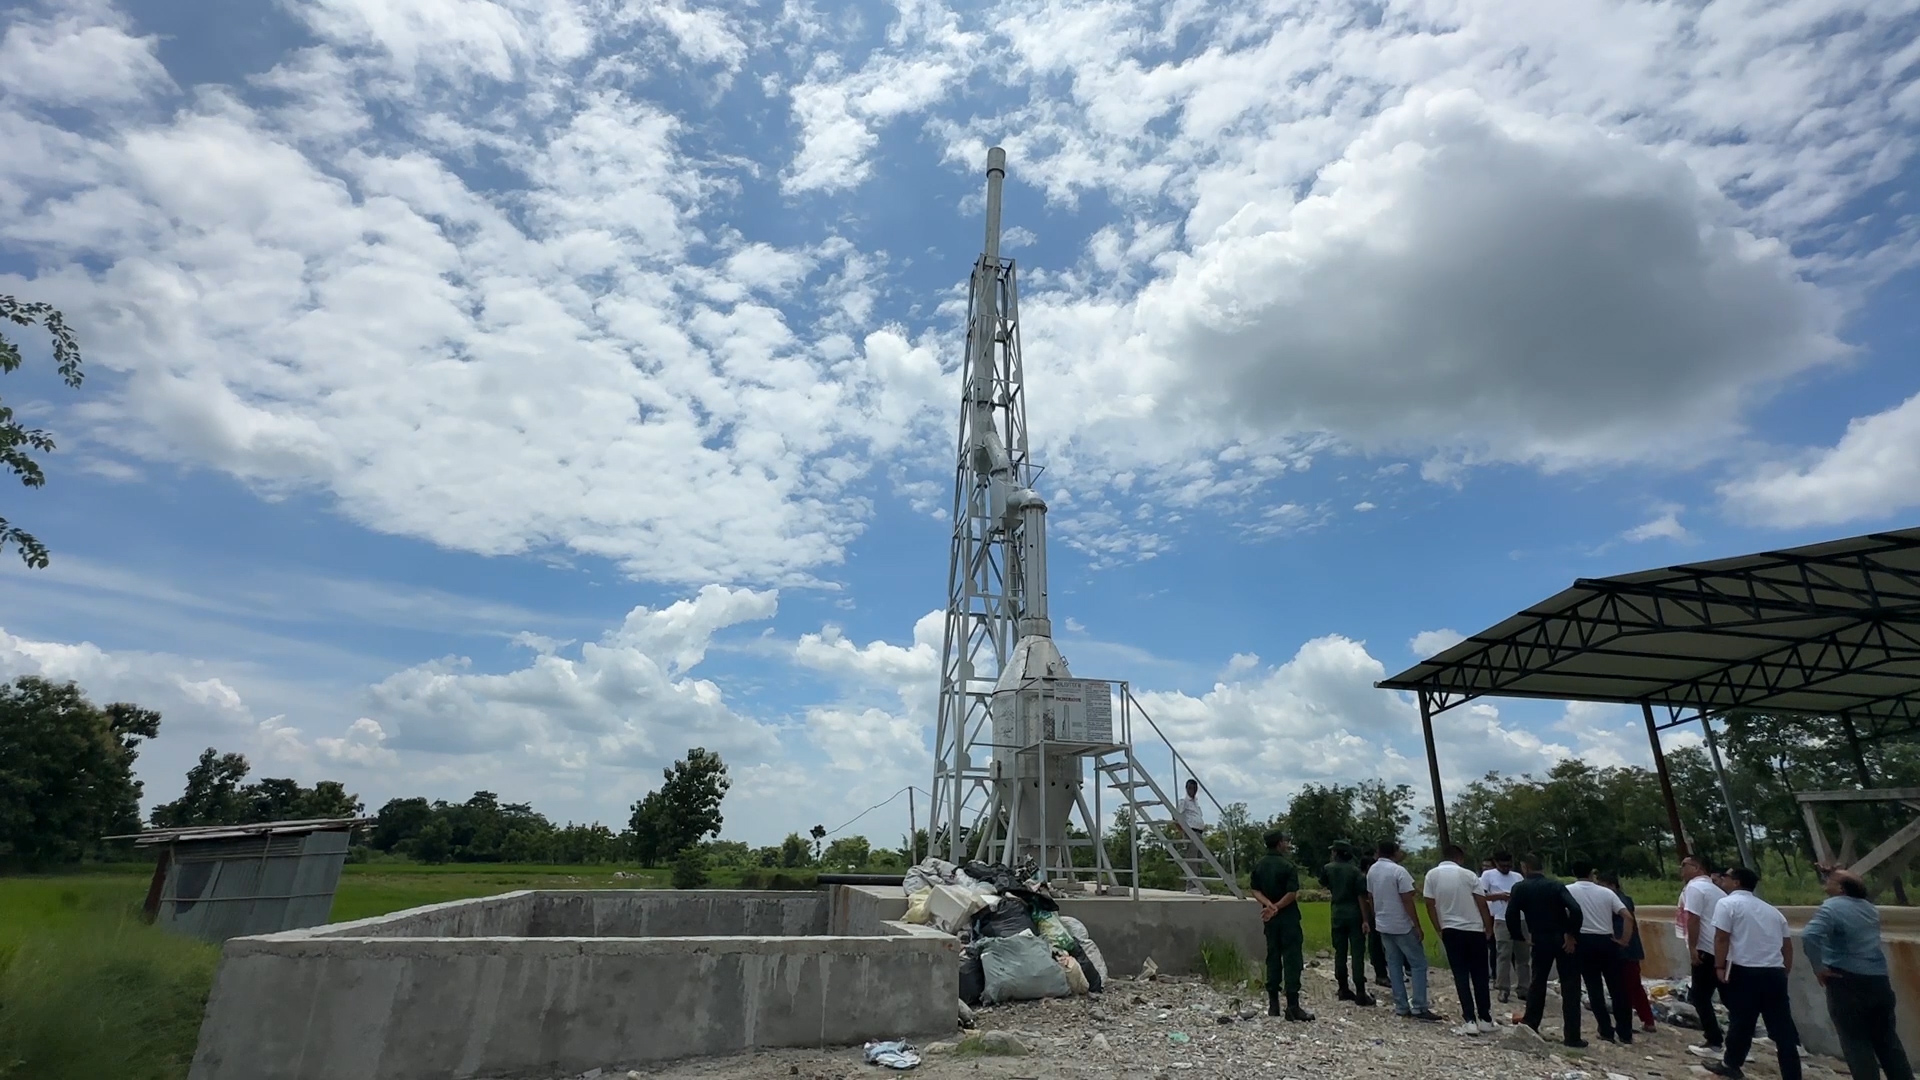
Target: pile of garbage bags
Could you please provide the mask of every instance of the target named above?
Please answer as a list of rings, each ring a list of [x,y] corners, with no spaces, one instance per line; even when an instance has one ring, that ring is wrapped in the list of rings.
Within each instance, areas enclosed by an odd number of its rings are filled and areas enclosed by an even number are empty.
[[[1679,1027],[1699,1029],[1701,1024],[1696,1005],[1690,1001],[1690,983],[1685,980],[1649,979],[1643,980],[1656,1020]],[[1716,1014],[1724,1026],[1728,1019],[1723,1010]]]
[[[1063,914],[1029,864],[1018,869],[972,861],[963,867],[931,857],[908,871],[902,883],[910,901],[905,921],[935,927],[962,940],[958,997],[970,1007],[1101,992],[1109,973],[1098,948],[1081,921]]]

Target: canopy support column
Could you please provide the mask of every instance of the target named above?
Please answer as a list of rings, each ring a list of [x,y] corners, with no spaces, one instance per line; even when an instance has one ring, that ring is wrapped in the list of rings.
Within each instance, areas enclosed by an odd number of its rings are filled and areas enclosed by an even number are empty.
[[[1702,726],[1719,787],[1742,864],[1747,867],[1758,869],[1750,849],[1750,845],[1733,798],[1710,717],[1704,710],[1696,714]]]
[[[1417,696],[1429,769],[1438,842],[1443,851],[1451,842],[1432,726],[1432,705],[1430,695],[1425,690],[1417,692]]]
[[[1668,816],[1675,847],[1676,860],[1684,860],[1690,853],[1673,789],[1662,744],[1650,702],[1642,701],[1642,708],[1657,774]]]

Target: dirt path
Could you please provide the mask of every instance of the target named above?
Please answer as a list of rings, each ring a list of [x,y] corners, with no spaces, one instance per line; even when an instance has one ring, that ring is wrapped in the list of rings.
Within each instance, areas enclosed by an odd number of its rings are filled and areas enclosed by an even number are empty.
[[[673,1080],[826,1080],[903,1075],[939,1080],[1071,1080],[1099,1078],[1182,1080],[1216,1077],[1256,1080],[1358,1080],[1364,1078],[1479,1080],[1619,1080],[1676,1080],[1706,1075],[1684,1048],[1699,1039],[1698,1032],[1674,1027],[1636,1036],[1631,1047],[1600,1043],[1586,1016],[1587,1051],[1560,1048],[1557,1001],[1549,1001],[1546,1043],[1535,1042],[1529,1052],[1507,1048],[1507,1025],[1495,1034],[1468,1037],[1450,1033],[1447,1025],[1430,1025],[1394,1018],[1389,1007],[1362,1008],[1334,1001],[1331,973],[1322,964],[1308,970],[1308,1004],[1320,1014],[1314,1023],[1289,1023],[1264,1016],[1264,1002],[1242,1001],[1195,980],[1162,978],[1151,982],[1118,981],[1101,997],[1034,1002],[978,1011],[978,1031],[1010,1033],[1027,1052],[1020,1056],[977,1055],[947,1042],[927,1047],[923,1065],[905,1075],[865,1064],[859,1048],[772,1051],[726,1058],[682,1062],[636,1074]],[[1834,1080],[1847,1074],[1838,1061],[1812,1057],[1805,1061],[1808,1080]],[[1771,1049],[1763,1044],[1745,1068],[1750,1077],[1778,1077]],[[1435,970],[1435,1009],[1458,1010],[1445,971]],[[1263,1006],[1252,1019],[1221,1022],[1257,1005]]]

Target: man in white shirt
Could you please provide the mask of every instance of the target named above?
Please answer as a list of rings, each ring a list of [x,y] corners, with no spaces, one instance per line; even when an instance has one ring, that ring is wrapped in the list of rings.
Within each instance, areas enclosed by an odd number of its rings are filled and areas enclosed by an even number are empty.
[[[1185,794],[1179,801],[1177,809],[1180,821],[1193,835],[1196,843],[1203,843],[1206,830],[1205,820],[1198,798],[1199,787],[1197,779],[1189,778],[1185,785]],[[1205,890],[1198,882],[1189,881],[1187,889],[1189,893],[1203,894]]]
[[[1576,947],[1576,959],[1601,1039],[1630,1045],[1633,1038],[1630,997],[1623,984],[1619,953],[1635,931],[1635,918],[1616,893],[1595,880],[1595,867],[1589,862],[1575,862],[1570,869],[1576,880],[1567,885],[1569,893],[1581,909],[1582,919]],[[1614,929],[1616,915],[1622,919],[1623,933],[1616,937]]]
[[[1794,948],[1785,916],[1754,894],[1759,875],[1749,867],[1729,867],[1724,878],[1735,886],[1716,906],[1712,920],[1716,973],[1730,1012],[1723,1059],[1704,1065],[1709,1072],[1736,1080],[1744,1076],[1741,1068],[1750,1050],[1758,1021],[1763,1018],[1777,1049],[1782,1080],[1803,1080],[1797,1029],[1791,1013],[1788,985]]]
[[[1467,867],[1467,856],[1463,848],[1450,844],[1443,849],[1444,860],[1426,874],[1422,891],[1431,923],[1439,928],[1465,1021],[1454,1031],[1458,1034],[1481,1034],[1496,1031],[1491,1017],[1487,952],[1494,935],[1493,923],[1481,878]]]
[[[1494,924],[1496,961],[1495,982],[1501,1004],[1509,1002],[1512,989],[1517,986],[1524,995],[1531,982],[1531,949],[1523,943],[1516,944],[1510,934],[1506,916],[1512,888],[1523,880],[1523,875],[1515,870],[1512,855],[1504,850],[1493,853],[1494,868],[1483,872],[1480,877]]]
[[[1427,986],[1428,964],[1414,897],[1414,882],[1409,872],[1398,863],[1403,854],[1397,842],[1385,841],[1378,846],[1378,858],[1367,873],[1368,890],[1363,899],[1363,917],[1381,934],[1387,957],[1389,977],[1396,1015],[1429,1022],[1442,1020],[1428,1008]]]
[[[1678,913],[1690,960],[1691,982],[1688,1002],[1697,1012],[1705,1042],[1689,1048],[1689,1052],[1701,1057],[1719,1059],[1723,1053],[1724,1033],[1713,1005],[1714,994],[1720,994],[1722,1006],[1726,1004],[1726,995],[1716,976],[1714,955],[1715,937],[1712,921],[1718,904],[1726,895],[1714,880],[1701,856],[1690,855],[1681,862],[1683,884]]]

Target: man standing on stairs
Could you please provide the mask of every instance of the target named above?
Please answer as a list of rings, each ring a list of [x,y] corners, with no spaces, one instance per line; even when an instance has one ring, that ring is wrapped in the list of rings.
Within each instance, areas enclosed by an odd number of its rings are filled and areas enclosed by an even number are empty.
[[[1255,863],[1250,876],[1250,884],[1255,898],[1260,902],[1267,946],[1266,973],[1270,1016],[1284,1016],[1287,1021],[1311,1021],[1315,1016],[1300,1005],[1300,995],[1304,940],[1298,901],[1300,878],[1297,868],[1288,856],[1291,844],[1283,831],[1273,829],[1264,836],[1268,853]],[[1279,1004],[1279,995],[1284,985],[1287,1003],[1283,1014]]]
[[[1203,845],[1205,841],[1206,825],[1198,797],[1199,789],[1197,779],[1190,777],[1185,784],[1185,793],[1179,801],[1177,809],[1180,822],[1192,835],[1193,839],[1189,841],[1183,837],[1178,854],[1184,858],[1197,858],[1200,852],[1193,850],[1185,850],[1194,845]],[[1203,895],[1206,891],[1197,881],[1189,880],[1186,892]]]
[[[1366,890],[1365,878],[1355,863],[1351,843],[1340,839],[1330,847],[1331,860],[1323,870],[1323,879],[1329,891],[1335,972],[1338,983],[1338,999],[1369,1007],[1375,1003],[1367,989],[1365,973],[1370,928],[1362,911],[1362,899]],[[1349,952],[1352,984],[1348,982]]]

